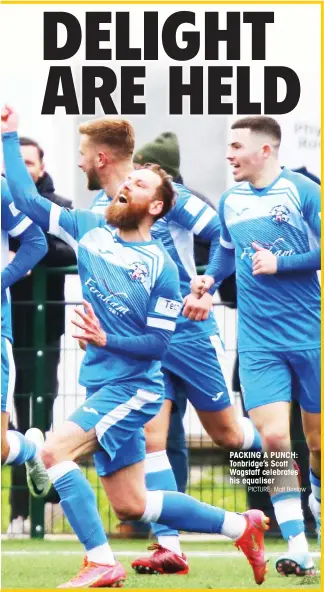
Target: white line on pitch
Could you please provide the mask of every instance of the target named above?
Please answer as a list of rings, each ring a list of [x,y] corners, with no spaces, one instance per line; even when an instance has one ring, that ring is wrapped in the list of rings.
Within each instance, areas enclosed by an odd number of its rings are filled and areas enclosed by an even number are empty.
[[[66,556],[73,555],[83,555],[83,551],[41,551],[36,549],[32,551],[31,550],[7,551],[2,551],[2,556],[36,555],[37,552],[37,556],[41,555],[45,556],[50,555],[62,555]],[[218,557],[240,557],[244,558],[244,554],[237,552],[224,552],[220,551],[210,552],[190,551],[185,553],[189,557],[203,557],[207,558]],[[116,551],[113,555],[120,556],[127,556],[150,555],[150,553],[134,551]],[[284,553],[282,552],[270,552],[265,554],[268,557],[278,557]],[[320,558],[320,552],[312,552],[310,555],[314,558]]]

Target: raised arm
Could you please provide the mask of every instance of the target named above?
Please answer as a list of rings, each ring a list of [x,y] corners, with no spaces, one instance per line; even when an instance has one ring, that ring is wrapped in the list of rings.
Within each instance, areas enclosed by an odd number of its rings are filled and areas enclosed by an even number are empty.
[[[25,214],[44,230],[63,240],[76,250],[76,244],[85,233],[94,228],[105,224],[104,217],[86,210],[70,210],[50,201],[39,194],[22,158],[17,130],[18,124],[18,115],[11,109],[7,118],[1,122],[2,130],[3,149],[6,177],[16,208]]]
[[[44,230],[51,232],[51,211],[53,216],[54,211],[57,217],[62,209],[57,204],[53,204],[38,193],[36,186],[26,167],[21,154],[18,133],[15,131],[2,134],[4,162],[7,181],[16,207],[26,215]]]

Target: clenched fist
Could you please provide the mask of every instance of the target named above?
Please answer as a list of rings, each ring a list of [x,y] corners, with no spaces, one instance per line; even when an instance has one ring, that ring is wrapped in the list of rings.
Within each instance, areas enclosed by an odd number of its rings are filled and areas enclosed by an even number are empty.
[[[4,133],[13,132],[17,131],[18,127],[18,122],[19,120],[18,115],[13,108],[6,104],[1,110],[1,132]]]

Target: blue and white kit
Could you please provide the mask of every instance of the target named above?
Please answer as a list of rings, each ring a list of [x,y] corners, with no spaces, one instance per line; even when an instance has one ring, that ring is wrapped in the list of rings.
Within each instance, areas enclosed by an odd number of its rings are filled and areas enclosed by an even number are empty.
[[[239,319],[238,332],[238,343],[240,362],[240,375],[246,407],[248,409],[278,401],[289,401],[292,393],[299,401],[302,408],[309,412],[320,412],[320,287],[316,270],[320,268],[320,189],[318,185],[301,174],[283,168],[281,173],[271,185],[262,189],[256,189],[247,182],[241,183],[223,194],[219,207],[221,226],[220,249],[209,268],[217,283],[236,268]],[[278,257],[278,272],[273,275],[252,275],[253,242],[270,251]]]
[[[166,397],[176,402],[176,394],[181,380],[181,388],[195,408],[199,410],[218,411],[231,405],[230,385],[225,378],[225,356],[216,321],[212,312],[206,321],[194,322],[181,315],[178,318],[175,331],[162,362],[162,366],[165,377]],[[182,185],[173,183],[176,194],[175,205],[168,214],[153,225],[151,232],[154,239],[160,239],[178,268],[180,278],[181,292],[184,297],[190,293],[190,281],[197,274],[194,259],[193,239],[195,234],[211,242],[210,259],[219,245],[220,221],[216,212]],[[97,195],[92,205],[92,211],[103,212],[112,200],[102,191]]]
[[[45,255],[47,250],[46,241],[42,231],[33,224],[31,220],[24,215],[16,208],[9,190],[7,182],[4,177],[1,177],[1,292],[1,412],[7,412],[11,411],[15,380],[15,368],[12,350],[12,336],[11,313],[10,286],[20,279]],[[15,257],[13,262],[9,262],[9,236],[20,240],[22,244]]]
[[[143,425],[157,414],[163,401],[164,387],[160,361],[175,328],[176,320],[182,306],[177,268],[160,241],[136,242],[125,242],[118,236],[118,232],[107,224],[104,217],[87,210],[72,210],[64,209],[40,196],[22,161],[17,133],[4,134],[4,152],[8,181],[17,206],[45,230],[65,241],[75,250],[84,299],[91,304],[107,337],[107,344],[103,349],[88,344],[80,372],[79,382],[87,388],[87,401],[68,418],[87,430],[95,428],[99,442],[113,462],[123,443],[134,437],[134,447],[128,447],[127,464],[131,464],[146,457],[142,429]],[[132,459],[132,449],[137,456],[139,449],[141,458]],[[97,468],[100,475],[105,470],[97,462]]]

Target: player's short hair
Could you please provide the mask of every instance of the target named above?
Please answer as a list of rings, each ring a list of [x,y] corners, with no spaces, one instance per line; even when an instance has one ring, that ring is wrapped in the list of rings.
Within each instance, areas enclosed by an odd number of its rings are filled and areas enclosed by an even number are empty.
[[[20,146],[32,146],[36,148],[38,152],[40,161],[42,162],[44,157],[44,151],[36,141],[31,139],[27,137],[20,137],[19,140]]]
[[[231,129],[242,129],[247,128],[256,133],[263,133],[272,137],[275,141],[278,148],[281,141],[281,129],[279,123],[274,119],[269,116],[255,116],[247,117],[240,119],[236,121],[232,124]]]
[[[150,163],[146,163],[140,168],[148,169],[152,171],[158,175],[161,179],[161,183],[158,187],[156,191],[156,199],[163,201],[164,205],[162,210],[160,214],[155,217],[155,220],[162,218],[170,211],[174,204],[175,192],[172,185],[172,177],[166,173],[164,169],[157,164]]]
[[[131,123],[125,120],[103,118],[99,118],[83,123],[79,126],[79,130],[80,134],[84,134],[90,137],[93,142],[97,144],[103,144],[110,148],[119,158],[127,158],[132,157],[135,143],[135,136],[133,127]]]

